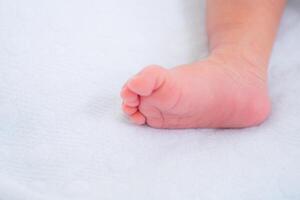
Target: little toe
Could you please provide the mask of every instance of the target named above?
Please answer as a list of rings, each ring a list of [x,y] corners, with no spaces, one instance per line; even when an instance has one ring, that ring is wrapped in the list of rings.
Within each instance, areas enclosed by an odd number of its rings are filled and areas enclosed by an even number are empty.
[[[135,76],[130,80],[129,80],[127,85],[130,90],[136,93],[141,96],[147,96],[151,95],[153,91],[159,88],[163,83],[166,77],[166,74],[167,70],[159,66],[149,66],[142,70],[139,74]]]
[[[146,122],[148,126],[155,128],[163,128],[163,120],[159,118],[147,118],[147,122]]]
[[[141,125],[145,124],[146,120],[146,119],[141,113],[137,111],[137,112],[130,116],[130,119],[135,123],[139,125]]]
[[[122,104],[122,108],[123,112],[127,114],[128,115],[132,115],[137,112],[137,108],[135,107],[130,107],[124,104]]]

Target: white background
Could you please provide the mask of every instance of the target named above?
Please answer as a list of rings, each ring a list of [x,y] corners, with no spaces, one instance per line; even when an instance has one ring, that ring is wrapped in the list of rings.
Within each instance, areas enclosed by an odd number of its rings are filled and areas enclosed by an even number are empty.
[[[212,200],[235,200],[300,199],[300,21],[300,1],[289,1],[275,47],[270,70],[270,92],[273,102],[273,111],[271,117],[260,127],[236,130],[206,130],[202,129],[178,130],[160,130],[136,126],[129,123],[120,111],[119,89],[128,78],[146,65],[154,63],[169,67],[179,64],[192,62],[206,55],[205,14],[205,2],[198,0],[71,0],[0,0],[0,199],[7,200],[75,200],[156,199],[189,200],[199,199]]]

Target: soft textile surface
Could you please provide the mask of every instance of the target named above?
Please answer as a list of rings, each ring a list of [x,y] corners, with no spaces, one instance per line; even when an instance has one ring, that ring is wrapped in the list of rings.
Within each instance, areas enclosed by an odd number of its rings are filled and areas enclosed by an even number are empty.
[[[126,79],[148,64],[155,63],[169,67],[183,63],[191,62],[206,55],[205,16],[205,4],[199,0],[125,0],[78,0],[74,1],[60,0],[43,1],[29,0],[0,0],[0,200],[78,200],[151,199],[196,200],[233,200],[300,199],[300,21],[300,1],[289,1],[275,47],[271,63],[270,76],[270,92],[273,103],[273,112],[270,118],[259,127],[236,130],[208,130],[203,129],[175,130],[160,130],[132,125],[121,113],[119,91]]]

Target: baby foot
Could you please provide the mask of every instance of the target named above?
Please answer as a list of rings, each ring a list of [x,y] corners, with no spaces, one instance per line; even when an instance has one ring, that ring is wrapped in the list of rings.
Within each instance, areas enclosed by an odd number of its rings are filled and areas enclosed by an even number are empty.
[[[158,66],[150,66],[145,68],[126,83],[122,90],[121,95],[123,99],[123,110],[133,122],[140,125],[145,124],[157,128],[239,128],[257,125],[264,121],[268,116],[270,109],[270,103],[268,95],[265,75],[257,70],[250,64],[240,59],[225,60],[214,57],[197,63],[187,65],[179,66],[169,70]]]

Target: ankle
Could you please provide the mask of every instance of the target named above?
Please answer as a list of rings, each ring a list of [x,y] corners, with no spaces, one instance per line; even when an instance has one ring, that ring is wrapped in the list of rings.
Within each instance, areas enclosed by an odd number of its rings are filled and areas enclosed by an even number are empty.
[[[265,82],[267,81],[268,69],[268,57],[263,54],[258,48],[254,48],[254,46],[240,45],[218,45],[212,50],[208,59],[218,63],[221,66],[228,68],[228,69],[237,73],[248,74],[253,76]]]
[[[212,49],[210,51],[210,55],[215,56],[213,55],[219,56],[217,55],[236,59],[242,59],[246,61],[251,63],[256,66],[262,66],[267,67],[269,60],[270,55],[269,54],[265,49],[261,48],[255,44],[241,43],[234,44],[230,43],[227,44],[225,43],[217,45]]]

